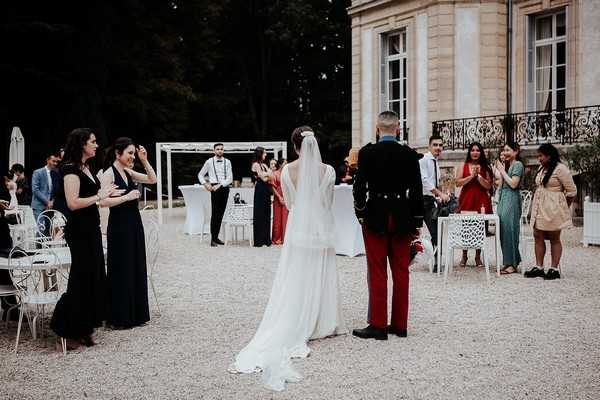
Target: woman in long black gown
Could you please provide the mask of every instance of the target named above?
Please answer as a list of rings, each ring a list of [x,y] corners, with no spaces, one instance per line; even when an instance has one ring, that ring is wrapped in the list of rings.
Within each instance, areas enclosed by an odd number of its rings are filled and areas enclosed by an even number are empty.
[[[109,149],[107,157],[109,167],[102,176],[103,187],[113,184],[126,192],[121,198],[110,198],[103,201],[100,205],[110,207],[110,212],[107,229],[107,269],[109,301],[109,314],[107,322],[116,328],[129,328],[141,325],[150,320],[148,301],[146,252],[144,230],[138,206],[139,191],[136,182],[151,184],[156,182],[155,172],[148,162],[146,150],[140,146],[137,152],[139,158],[146,171],[144,175],[133,170],[136,153],[136,147],[130,138],[123,137],[116,140],[115,144]]]
[[[265,164],[266,154],[265,149],[261,147],[257,147],[254,153],[252,167],[252,177],[255,184],[253,207],[253,239],[255,247],[260,247],[264,245],[271,246],[271,204],[272,186],[269,184],[272,177],[272,172],[269,167]]]
[[[98,208],[96,204],[112,195],[118,196],[123,193],[111,185],[101,189],[97,177],[90,171],[89,162],[95,155],[98,147],[95,135],[88,128],[78,128],[71,132],[68,137],[61,171],[64,178],[64,186],[66,201],[71,213],[65,228],[65,237],[71,253],[71,264],[67,289],[56,305],[51,321],[51,328],[59,337],[67,339],[67,349],[74,349],[83,344],[90,346],[95,344],[92,335],[95,328],[101,326],[106,317],[106,279]]]

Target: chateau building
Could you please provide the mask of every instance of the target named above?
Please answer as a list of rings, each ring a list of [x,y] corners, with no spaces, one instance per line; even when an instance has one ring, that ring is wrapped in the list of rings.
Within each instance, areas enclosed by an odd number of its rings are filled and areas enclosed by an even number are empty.
[[[471,141],[478,140],[489,148],[498,148],[508,137],[526,146],[546,141],[566,145],[587,140],[591,135],[599,135],[600,114],[600,0],[353,0],[349,12],[352,28],[352,146],[360,146],[375,139],[374,125],[378,112],[390,109],[396,111],[401,119],[402,136],[411,146],[422,149],[433,131],[443,134],[447,147],[460,151]]]

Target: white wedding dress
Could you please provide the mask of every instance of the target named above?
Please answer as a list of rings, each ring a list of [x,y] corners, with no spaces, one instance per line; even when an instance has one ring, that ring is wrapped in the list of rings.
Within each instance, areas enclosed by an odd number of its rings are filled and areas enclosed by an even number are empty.
[[[260,325],[251,341],[238,355],[229,371],[239,373],[252,373],[262,369],[264,385],[270,389],[280,391],[284,389],[286,382],[298,382],[301,378],[292,365],[291,358],[303,358],[309,355],[308,341],[346,332],[341,312],[334,240],[334,224],[332,207],[335,172],[332,167],[322,164],[317,142],[313,135],[309,134],[303,140],[300,153],[297,184],[295,188],[290,176],[289,167],[283,167],[281,179],[285,202],[290,210],[284,242],[270,296]]]

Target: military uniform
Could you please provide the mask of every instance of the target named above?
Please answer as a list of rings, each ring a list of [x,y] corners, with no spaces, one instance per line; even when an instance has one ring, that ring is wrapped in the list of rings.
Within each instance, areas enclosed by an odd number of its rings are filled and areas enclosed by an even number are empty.
[[[410,245],[423,221],[423,197],[421,176],[417,153],[408,146],[400,144],[393,137],[385,135],[377,144],[368,144],[360,150],[358,160],[358,170],[353,189],[355,212],[362,224],[368,268],[369,304],[368,322],[373,327],[387,330],[387,262],[389,258],[393,282],[391,327],[395,330],[406,330],[407,326],[409,298],[409,279]]]

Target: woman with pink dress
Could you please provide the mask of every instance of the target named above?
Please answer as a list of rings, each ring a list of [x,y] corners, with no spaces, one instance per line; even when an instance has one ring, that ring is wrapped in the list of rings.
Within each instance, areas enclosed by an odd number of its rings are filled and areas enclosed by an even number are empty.
[[[272,237],[273,244],[278,245],[283,244],[287,222],[288,212],[284,199],[281,184],[281,171],[286,162],[283,159],[278,162],[278,160],[272,159],[270,162],[270,167],[273,172],[273,177],[270,183],[272,185],[274,198],[273,203],[273,214]]]

